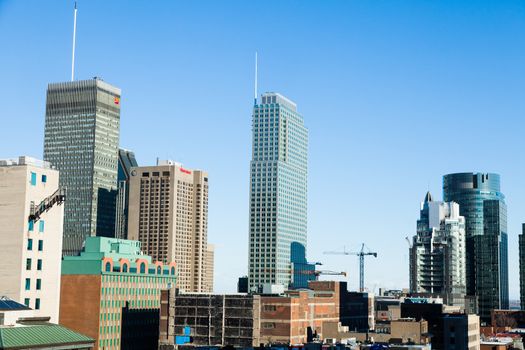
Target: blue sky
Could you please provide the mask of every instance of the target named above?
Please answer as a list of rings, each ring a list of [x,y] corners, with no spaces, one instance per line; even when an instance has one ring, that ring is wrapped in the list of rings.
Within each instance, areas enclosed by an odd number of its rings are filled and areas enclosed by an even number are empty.
[[[248,196],[254,52],[259,51],[259,91],[278,91],[296,102],[309,130],[309,259],[323,261],[325,269],[347,271],[350,288],[358,287],[358,258],[322,255],[325,250],[358,249],[362,241],[380,255],[366,261],[366,285],[371,289],[408,287],[408,265],[406,236],[414,235],[420,202],[428,188],[440,200],[442,175],[451,172],[476,171],[500,173],[508,207],[510,286],[511,298],[519,297],[517,236],[525,219],[524,151],[525,73],[525,3],[521,1],[173,1],[123,1],[79,0],[76,77],[85,80],[97,75],[122,89],[121,146],[134,150],[141,165],[154,164],[156,157],[176,159],[189,167],[205,169],[210,173],[209,242],[216,244],[216,291],[234,291],[237,277],[246,273],[248,237]],[[42,158],[46,85],[50,82],[67,81],[70,77],[73,1],[0,1],[0,110],[1,122],[0,158],[25,154]]]

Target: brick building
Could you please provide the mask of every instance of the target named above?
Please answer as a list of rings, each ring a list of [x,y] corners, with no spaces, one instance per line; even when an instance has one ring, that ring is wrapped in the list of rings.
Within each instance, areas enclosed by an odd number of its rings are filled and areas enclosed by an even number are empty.
[[[65,326],[95,339],[95,349],[115,350],[123,348],[127,341],[121,337],[131,333],[129,329],[148,329],[151,322],[158,324],[161,290],[176,285],[175,263],[164,264],[152,261],[151,257],[141,254],[140,242],[100,237],[87,237],[84,250],[80,256],[65,256],[62,262],[62,278],[60,308],[60,322]],[[158,326],[155,334],[141,332],[143,337],[149,334],[147,342],[158,344]],[[138,310],[143,310],[148,317],[137,317]],[[158,312],[152,316],[147,310]],[[125,324],[128,319],[131,324]],[[135,323],[142,322],[142,326]]]

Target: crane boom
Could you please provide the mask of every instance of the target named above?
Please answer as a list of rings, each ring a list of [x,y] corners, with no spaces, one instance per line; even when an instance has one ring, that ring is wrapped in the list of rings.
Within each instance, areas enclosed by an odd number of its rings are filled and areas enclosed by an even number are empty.
[[[371,252],[363,243],[359,252],[349,252],[344,249],[343,251],[327,251],[323,254],[336,255],[353,255],[358,256],[359,260],[359,288],[360,292],[364,292],[364,269],[365,271],[364,260],[365,256],[373,256],[377,258],[377,252]]]

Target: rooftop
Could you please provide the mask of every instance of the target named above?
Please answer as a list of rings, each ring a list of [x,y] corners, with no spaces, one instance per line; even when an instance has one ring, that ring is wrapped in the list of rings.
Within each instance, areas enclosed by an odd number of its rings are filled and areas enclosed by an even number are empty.
[[[37,325],[32,325],[0,326],[0,349],[15,349],[39,347],[43,345],[50,346],[61,346],[60,349],[72,349],[91,348],[94,342],[94,339],[73,331],[60,325],[50,324],[41,324]],[[75,347],[63,347],[64,345],[73,345],[74,343]]]
[[[34,158],[27,156],[19,156],[18,159],[16,158],[0,159],[0,166],[19,166],[30,165],[38,167],[47,169],[51,169],[52,168],[50,163],[49,162]]]
[[[0,297],[0,311],[5,311],[24,310],[31,310],[28,307],[9,298],[5,296],[1,296],[3,297]]]
[[[297,104],[286,97],[278,93],[274,92],[266,92],[261,95],[261,104],[279,104],[283,105],[287,107],[293,111],[297,111]]]

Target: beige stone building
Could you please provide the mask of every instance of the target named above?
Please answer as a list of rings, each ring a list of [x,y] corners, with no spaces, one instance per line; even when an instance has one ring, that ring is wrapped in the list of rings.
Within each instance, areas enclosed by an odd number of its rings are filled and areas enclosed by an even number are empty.
[[[34,317],[50,317],[50,322],[59,323],[60,284],[61,276],[60,269],[62,249],[64,193],[59,187],[59,171],[50,168],[49,163],[26,157],[12,160],[0,160],[0,249],[2,260],[0,267],[0,294],[34,309]]]
[[[203,171],[184,168],[181,164],[171,161],[158,161],[156,166],[136,167],[131,170],[129,199],[128,234],[128,239],[141,241],[144,252],[155,260],[163,262],[173,261],[177,263],[178,279],[178,288],[187,292],[204,292],[213,290],[213,276],[209,277],[209,271],[213,271],[213,266],[206,266],[214,259],[209,257],[207,239],[208,211],[208,174]]]
[[[214,254],[215,246],[211,244],[207,244],[206,266],[205,269],[206,270],[205,275],[205,285],[203,291],[204,292],[212,293],[213,291],[214,279]]]

